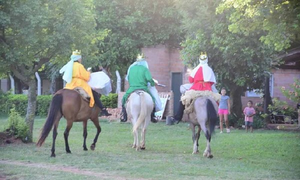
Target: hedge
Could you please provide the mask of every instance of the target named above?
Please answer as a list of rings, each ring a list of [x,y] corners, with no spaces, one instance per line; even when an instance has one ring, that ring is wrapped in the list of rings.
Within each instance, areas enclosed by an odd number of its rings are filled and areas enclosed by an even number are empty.
[[[14,95],[10,94],[6,94],[0,93],[0,114],[9,114],[11,108],[15,105],[16,110],[21,116],[25,116],[27,111],[27,106],[28,100],[27,95],[20,94]],[[52,99],[52,95],[40,95],[42,96],[37,96],[37,108],[36,115],[39,116],[47,116],[50,103]],[[103,96],[102,95],[101,100],[104,106],[110,108],[115,108],[117,107],[117,103],[118,95],[112,93],[107,96]]]

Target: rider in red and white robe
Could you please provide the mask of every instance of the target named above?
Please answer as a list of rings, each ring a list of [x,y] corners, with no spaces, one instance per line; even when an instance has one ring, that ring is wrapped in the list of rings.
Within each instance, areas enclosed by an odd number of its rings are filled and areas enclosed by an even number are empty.
[[[207,57],[205,60],[201,60],[200,58],[200,64],[192,71],[190,76],[189,77],[189,82],[194,84],[192,86],[190,89],[196,90],[199,91],[206,91],[204,90],[212,91],[212,87],[216,82],[215,76],[213,70],[208,66],[207,61]]]
[[[201,53],[200,57],[199,58],[199,65],[195,68],[192,71],[189,77],[189,82],[193,84],[192,85],[189,89],[190,90],[203,91],[216,91],[215,88],[214,83],[215,85],[216,81],[215,75],[212,69],[207,65],[208,59],[206,53]],[[180,104],[178,110],[176,114],[173,118],[173,120],[177,122],[181,121],[183,115],[184,109],[185,108],[181,101],[180,100]]]

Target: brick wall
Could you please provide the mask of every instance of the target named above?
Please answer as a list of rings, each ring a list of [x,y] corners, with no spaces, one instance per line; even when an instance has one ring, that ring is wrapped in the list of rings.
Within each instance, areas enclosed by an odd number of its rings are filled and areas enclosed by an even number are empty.
[[[297,104],[293,102],[288,99],[282,94],[280,89],[283,85],[286,89],[290,89],[290,85],[293,84],[295,79],[300,79],[300,70],[286,69],[277,69],[272,71],[273,77],[273,97],[277,98],[282,101],[287,101],[289,105],[293,106],[294,108],[296,105]]]
[[[166,87],[156,87],[159,93],[162,93],[171,92],[171,88],[172,72],[181,72],[183,76],[182,82],[187,84],[188,80],[188,75],[186,75],[186,69],[181,59],[180,58],[180,50],[178,49],[172,49],[167,47],[163,45],[156,45],[158,46],[146,47],[148,48],[143,48],[142,51],[144,55],[145,56],[149,66],[149,69],[154,79],[158,80],[159,83],[162,84],[166,85]],[[173,92],[170,100],[167,105],[166,109],[165,116],[168,116],[173,115]],[[120,100],[123,96],[124,93],[120,93],[119,96],[119,102],[118,107],[121,107]],[[125,82],[125,89],[129,88],[128,82]]]
[[[273,79],[273,87],[272,89],[273,93],[273,97],[271,98],[277,98],[282,101],[287,101],[290,106],[295,107],[296,107],[296,103],[293,102],[288,99],[282,94],[281,89],[282,86],[286,87],[286,89],[289,89],[290,85],[293,84],[295,79],[300,79],[300,70],[288,69],[274,69],[273,71],[272,69]],[[248,100],[252,100],[254,104],[259,102],[263,103],[263,99],[258,97],[249,97],[243,96],[242,98],[242,102],[243,108],[247,106],[247,104]]]

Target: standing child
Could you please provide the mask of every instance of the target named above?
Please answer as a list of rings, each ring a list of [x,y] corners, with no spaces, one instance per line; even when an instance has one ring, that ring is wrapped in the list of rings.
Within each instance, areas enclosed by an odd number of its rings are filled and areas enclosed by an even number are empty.
[[[226,95],[226,89],[224,88],[222,88],[221,93],[221,99],[219,105],[219,109],[218,111],[220,119],[220,133],[223,133],[223,119],[225,119],[226,130],[228,134],[229,133],[230,133],[228,118],[228,114],[230,114],[230,103],[229,96]]]
[[[248,127],[250,127],[250,131],[252,134],[253,130],[253,117],[256,113],[254,108],[252,107],[253,105],[253,103],[250,99],[247,104],[247,106],[244,110],[243,112],[245,116],[245,122],[246,132],[248,132]]]

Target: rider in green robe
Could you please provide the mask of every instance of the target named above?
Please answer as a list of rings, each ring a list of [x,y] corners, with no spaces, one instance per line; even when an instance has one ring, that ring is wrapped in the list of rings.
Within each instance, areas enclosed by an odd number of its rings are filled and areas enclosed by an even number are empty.
[[[142,56],[138,56],[137,61],[132,64],[129,68],[127,72],[127,77],[126,77],[128,81],[130,86],[124,95],[122,101],[122,112],[121,121],[126,123],[127,119],[127,115],[125,105],[128,98],[130,94],[136,90],[142,90],[150,94],[153,100],[153,102],[155,102],[154,98],[148,89],[148,84],[149,84],[154,87],[155,83],[148,68],[148,64]]]

